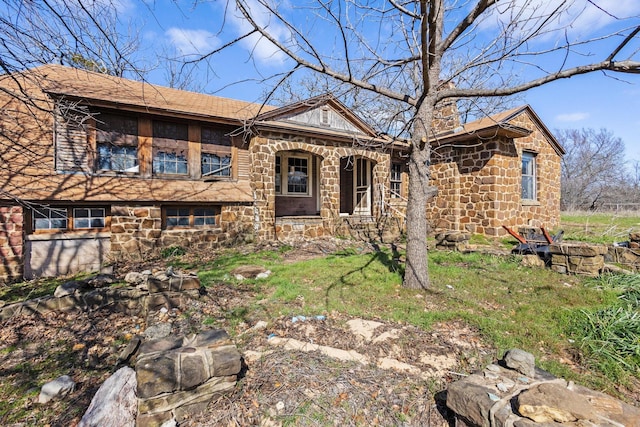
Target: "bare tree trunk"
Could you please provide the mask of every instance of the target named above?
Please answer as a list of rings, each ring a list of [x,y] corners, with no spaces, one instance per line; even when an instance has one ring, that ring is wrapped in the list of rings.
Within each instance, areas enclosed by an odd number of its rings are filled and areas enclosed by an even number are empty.
[[[427,243],[427,234],[428,230],[426,212],[427,194],[425,190],[428,183],[428,168],[424,163],[427,158],[424,153],[429,151],[428,146],[423,150],[414,149],[411,155],[409,166],[410,173],[408,202],[407,207],[407,234],[406,265],[403,286],[412,289],[426,289],[430,285],[428,272],[427,257],[428,248]]]
[[[426,211],[427,203],[437,190],[429,186],[430,174],[430,163],[431,147],[427,140],[427,130],[430,125],[433,112],[433,108],[427,99],[420,107],[417,113],[412,140],[412,149],[409,162],[409,190],[407,208],[407,237],[406,262],[403,286],[412,289],[427,289],[430,285],[427,256],[428,250],[427,240],[428,228],[428,221]]]

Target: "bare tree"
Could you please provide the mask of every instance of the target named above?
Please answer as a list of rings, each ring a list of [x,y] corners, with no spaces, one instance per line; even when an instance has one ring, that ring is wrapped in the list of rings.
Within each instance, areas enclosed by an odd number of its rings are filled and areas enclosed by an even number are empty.
[[[118,9],[123,3],[112,0],[94,0],[89,2],[80,0],[54,1],[50,0],[36,1],[6,0],[0,10],[0,70],[5,73],[19,71],[48,63],[56,63],[112,75],[139,78],[144,76],[144,67],[141,66],[142,60],[136,56],[141,49],[138,34],[129,27],[128,34],[121,34],[121,28],[126,24],[120,21]]]
[[[624,11],[620,4],[593,0],[570,0],[547,2],[540,0],[418,0],[334,0],[289,2],[274,0],[226,0],[226,22],[242,22],[232,28],[241,28],[220,48],[208,54],[207,58],[231,46],[251,41],[253,53],[265,47],[272,49],[272,56],[284,55],[291,66],[290,75],[305,70],[325,75],[354,89],[370,91],[379,97],[404,104],[404,111],[409,117],[405,128],[397,129],[399,135],[409,130],[411,146],[409,165],[409,185],[407,259],[404,287],[426,289],[429,285],[427,261],[427,222],[425,205],[436,191],[429,185],[431,145],[434,136],[431,125],[436,105],[448,99],[476,99],[512,95],[557,80],[596,71],[631,73],[640,71],[635,37],[640,30],[638,17]],[[594,57],[594,52],[604,52]]]
[[[595,210],[607,202],[611,203],[618,202],[617,198],[628,184],[625,175],[624,143],[620,138],[616,138],[610,131],[603,129],[597,132],[592,129],[569,129],[556,131],[557,139],[567,151],[562,160],[561,181],[562,179],[561,205],[564,210]]]

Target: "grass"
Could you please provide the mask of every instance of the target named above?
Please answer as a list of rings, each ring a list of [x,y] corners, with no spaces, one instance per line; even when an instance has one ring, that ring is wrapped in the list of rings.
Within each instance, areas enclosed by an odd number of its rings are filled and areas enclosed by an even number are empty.
[[[636,212],[620,212],[616,213],[594,212],[563,212],[561,215],[561,227],[565,232],[565,239],[597,243],[610,244],[614,242],[627,241],[630,232],[640,232],[640,213]]]
[[[487,342],[497,349],[497,356],[501,356],[507,349],[517,347],[533,353],[539,365],[557,375],[599,388],[608,382],[612,368],[598,361],[600,356],[587,345],[588,339],[580,333],[590,313],[599,313],[621,304],[619,285],[594,284],[592,280],[574,276],[561,275],[550,270],[523,267],[518,256],[503,257],[476,253],[434,252],[429,254],[431,286],[428,290],[408,290],[401,286],[401,268],[393,262],[390,251],[360,254],[355,251],[346,251],[320,258],[294,263],[283,263],[283,254],[276,252],[254,253],[244,255],[228,253],[199,273],[204,282],[212,283],[225,276],[237,265],[259,264],[274,272],[268,279],[249,281],[259,298],[268,300],[268,307],[263,301],[259,311],[252,307],[238,308],[230,317],[259,316],[304,315],[309,316],[338,312],[349,315],[406,323],[428,329],[435,323],[446,321],[462,321],[478,329]],[[563,363],[567,354],[581,353],[590,368],[585,374],[580,374]],[[625,366],[613,378],[617,380],[623,378],[624,371],[634,376],[640,361],[631,358],[628,363],[636,365],[635,371]]]
[[[279,316],[341,314],[411,324],[428,330],[438,322],[461,321],[477,329],[499,358],[507,349],[517,347],[533,353],[539,366],[555,374],[597,389],[613,392],[618,384],[625,384],[640,377],[640,275],[604,276],[594,279],[563,275],[544,269],[522,267],[519,257],[434,251],[429,254],[430,288],[426,290],[410,290],[402,287],[402,266],[395,261],[394,254],[384,248],[380,252],[363,253],[358,249],[347,249],[324,257],[296,262],[284,262],[292,248],[286,247],[252,253],[239,248],[222,251],[213,259],[201,260],[194,254],[181,255],[177,250],[167,254],[166,262],[178,268],[197,270],[202,284],[210,288],[222,282],[249,290],[254,297],[246,306],[231,307],[225,315],[232,327],[246,320],[269,320]],[[561,216],[565,239],[604,243],[628,239],[628,232],[640,230],[640,217],[632,216],[570,213]],[[52,294],[56,287],[69,278],[25,282],[0,287],[0,299],[10,302]],[[21,405],[36,392],[40,373],[56,367],[34,362],[20,367],[14,374],[20,379],[23,401],[10,403]],[[259,264],[274,273],[266,279],[238,282],[231,273],[235,267]],[[56,360],[67,357],[72,351],[59,347],[48,350]],[[8,403],[0,403],[0,418],[7,409]],[[216,318],[206,317],[203,324],[214,325]],[[474,243],[485,244],[487,239],[475,236]],[[5,394],[1,387],[17,387],[15,383],[0,386],[0,394]],[[10,354],[13,348],[3,348],[0,354]],[[567,358],[575,361],[579,367],[567,362]]]

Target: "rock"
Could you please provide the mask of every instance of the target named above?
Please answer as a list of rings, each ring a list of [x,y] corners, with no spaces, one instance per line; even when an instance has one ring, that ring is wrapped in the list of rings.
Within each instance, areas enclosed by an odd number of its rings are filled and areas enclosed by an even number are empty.
[[[144,335],[148,340],[154,340],[166,337],[170,335],[172,330],[172,326],[170,323],[162,322],[151,326],[145,330]]]
[[[517,371],[528,377],[533,378],[535,377],[535,359],[532,354],[519,349],[511,349],[506,352],[503,358],[503,361],[506,367]]]
[[[148,277],[149,276],[143,273],[134,272],[130,272],[126,274],[125,279],[124,277],[125,282],[129,283],[133,285],[139,285],[145,283]]]
[[[59,298],[66,296],[78,294],[80,293],[79,291],[87,285],[81,281],[70,281],[58,286],[54,292],[54,297]]]
[[[136,374],[134,370],[128,367],[122,367],[106,380],[95,394],[87,410],[77,427],[112,427],[131,427],[135,426],[137,410],[137,398],[135,393],[136,385]]]
[[[117,364],[126,363],[131,357],[137,351],[140,346],[141,342],[141,338],[138,336],[134,336],[120,354],[117,360]]]
[[[264,279],[268,278],[271,274],[271,272],[272,271],[268,270],[267,271],[260,273],[256,275],[256,279]]]
[[[174,419],[178,422],[189,416],[205,409],[213,397],[231,391],[234,387],[241,368],[241,355],[224,330],[209,330],[193,336],[181,338],[172,337],[142,344],[136,363],[138,406],[138,425],[152,425],[157,426]]]
[[[55,398],[59,398],[67,395],[75,390],[75,382],[67,375],[63,375],[43,385],[43,386],[38,397],[38,403],[44,404]]]
[[[86,281],[88,285],[94,288],[100,288],[112,284],[116,282],[116,277],[112,274],[99,274],[91,278]]]
[[[488,426],[489,411],[494,406],[495,402],[491,400],[490,395],[493,390],[478,384],[473,384],[467,381],[458,381],[449,385],[447,392],[446,404],[452,411],[465,420],[471,423],[472,426]]]
[[[538,255],[532,254],[528,254],[530,255],[523,255],[522,258],[522,262],[521,262],[523,266],[532,267],[539,267],[543,268],[545,267],[545,263],[543,259],[541,259]]]
[[[264,267],[252,265],[248,266],[241,266],[236,268],[230,272],[234,277],[238,276],[242,276],[244,278],[251,279],[256,278],[259,274],[268,272]]]
[[[149,278],[146,284],[149,292],[153,293],[169,291],[200,290],[201,284],[198,278],[193,276],[172,276],[162,280],[156,277]]]
[[[516,409],[521,415],[539,423],[544,422],[557,422],[562,423],[571,422],[579,420],[592,420],[594,415],[588,400],[583,396],[574,392],[559,384],[553,383],[544,383],[533,387],[523,392],[517,396],[516,403]]]

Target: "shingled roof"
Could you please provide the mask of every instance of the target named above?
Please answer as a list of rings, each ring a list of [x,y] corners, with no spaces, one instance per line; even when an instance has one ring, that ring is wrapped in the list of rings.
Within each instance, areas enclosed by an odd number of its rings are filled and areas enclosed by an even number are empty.
[[[531,119],[546,137],[550,144],[559,155],[566,154],[564,149],[535,112],[529,105],[524,105],[489,116],[484,117],[474,121],[465,124],[459,128],[437,135],[433,142],[437,145],[459,141],[474,140],[479,137],[486,138],[491,138],[499,135],[503,135],[510,138],[522,137],[528,135],[531,131],[522,127],[514,125],[511,121],[521,114],[525,113],[529,115]]]
[[[90,104],[136,110],[143,109],[147,111],[162,114],[185,115],[207,119],[214,119],[234,123],[251,118],[262,112],[273,110],[276,107],[165,87],[89,71],[51,64],[47,64],[24,72],[25,77],[32,77],[38,81],[42,89],[48,94],[83,100]]]

